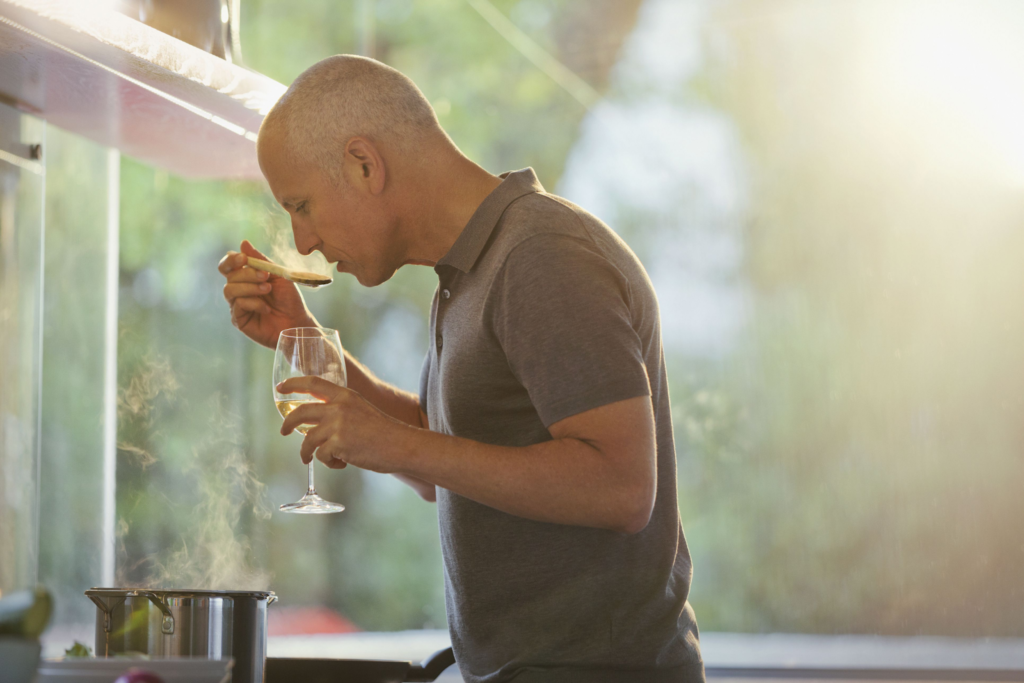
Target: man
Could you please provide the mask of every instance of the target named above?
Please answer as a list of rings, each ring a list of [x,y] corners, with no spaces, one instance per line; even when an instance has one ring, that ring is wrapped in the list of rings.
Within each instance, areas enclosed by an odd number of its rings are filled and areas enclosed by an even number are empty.
[[[284,420],[281,433],[312,424],[300,451],[304,463],[315,457],[334,469],[350,465],[397,476],[439,507],[449,625],[458,663],[467,682],[703,681],[694,615],[687,602],[692,568],[678,515],[674,443],[656,297],[642,266],[625,244],[599,220],[564,200],[545,193],[530,169],[495,177],[466,158],[442,130],[429,104],[410,79],[383,64],[364,58],[336,55],[302,73],[265,119],[258,138],[259,163],[275,197],[291,216],[295,245],[304,254],[318,250],[365,286],[379,285],[405,264],[433,266],[439,277],[430,319],[431,339],[417,396],[387,385],[348,355],[348,389],[312,377],[287,380],[280,390],[313,394],[326,402],[297,409]],[[283,328],[318,325],[293,284],[244,266],[245,254],[260,255],[247,242],[220,262],[233,323],[252,339],[273,349]]]

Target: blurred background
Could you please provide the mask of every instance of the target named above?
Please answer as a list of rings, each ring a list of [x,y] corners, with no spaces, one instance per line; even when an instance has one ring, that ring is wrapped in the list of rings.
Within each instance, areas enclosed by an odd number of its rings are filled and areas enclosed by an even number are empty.
[[[695,567],[691,598],[702,631],[1024,636],[1024,495],[1024,105],[1024,4],[1012,1],[798,0],[244,0],[235,60],[286,85],[315,61],[336,53],[365,53],[406,73],[419,85],[464,153],[493,173],[533,166],[545,187],[598,215],[624,238],[647,266],[660,300],[678,453],[680,510]],[[80,593],[95,582],[97,561],[75,541],[95,529],[92,453],[103,447],[99,405],[81,398],[102,381],[103,293],[81,288],[93,258],[103,256],[106,184],[120,187],[117,401],[116,574],[118,583],[272,589],[281,597],[271,634],[307,629],[384,631],[446,627],[436,510],[392,478],[356,470],[319,471],[317,490],[348,509],[319,519],[278,514],[276,505],[296,499],[305,483],[298,436],[280,437],[271,391],[272,351],[251,344],[231,326],[215,263],[244,238],[280,257],[291,247],[287,217],[260,183],[184,180],[50,127],[45,205],[47,288],[44,334],[40,580],[58,591],[61,619],[91,625],[95,609]],[[415,391],[436,274],[410,266],[380,288],[364,289],[347,276],[306,298],[322,324],[339,329],[343,344],[384,379]]]

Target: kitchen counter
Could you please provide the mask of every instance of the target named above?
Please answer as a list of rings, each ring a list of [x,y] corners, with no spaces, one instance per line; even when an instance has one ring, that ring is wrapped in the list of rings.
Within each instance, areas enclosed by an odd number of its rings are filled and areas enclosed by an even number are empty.
[[[799,674],[812,670],[832,671],[825,679],[860,678],[851,674],[868,669],[912,672],[933,669],[978,671],[977,680],[1024,680],[1024,639],[966,639],[931,637],[834,636],[791,634],[745,634],[708,632],[700,635],[709,679],[765,679],[786,680],[786,670],[792,671],[794,680],[807,678]],[[418,630],[414,631],[276,636],[268,638],[268,655],[278,657],[335,657],[339,658],[418,661],[451,644],[446,630]],[[76,627],[52,628],[43,636],[45,657],[59,656],[73,636],[92,644],[92,623]],[[455,666],[437,679],[441,683],[458,683],[462,680]],[[1016,674],[1008,677],[993,675],[1007,672]]]
[[[708,632],[700,635],[708,679],[738,681],[746,679],[806,680],[809,673],[817,679],[921,680],[929,678],[928,671],[942,670],[931,676],[932,680],[1024,680],[1024,639],[967,639],[932,637],[837,636],[790,634],[745,634]],[[337,635],[332,634],[271,637],[268,642],[269,656],[419,660],[449,644],[448,632],[443,629],[386,633],[367,632]],[[455,683],[462,680],[454,667],[437,680],[443,683]]]

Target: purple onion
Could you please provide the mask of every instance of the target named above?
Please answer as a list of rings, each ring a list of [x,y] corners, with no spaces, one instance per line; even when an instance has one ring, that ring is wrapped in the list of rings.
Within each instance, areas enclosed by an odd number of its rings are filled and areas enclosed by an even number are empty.
[[[137,668],[131,668],[118,677],[114,683],[164,683],[163,679],[153,672]]]

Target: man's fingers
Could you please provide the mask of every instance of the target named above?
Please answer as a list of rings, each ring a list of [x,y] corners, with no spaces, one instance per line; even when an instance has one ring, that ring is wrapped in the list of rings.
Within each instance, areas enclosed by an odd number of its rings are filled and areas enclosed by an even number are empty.
[[[218,269],[222,274],[227,275],[233,271],[241,268],[246,265],[247,259],[245,255],[238,252],[229,251],[221,260],[218,264]]]
[[[334,456],[337,449],[337,439],[332,435],[328,435],[323,444],[322,443],[315,453],[316,458],[330,468],[337,469],[341,469],[346,465],[345,461]]]
[[[277,392],[284,394],[298,393],[311,395],[323,401],[332,401],[343,392],[344,388],[325,379],[314,376],[306,376],[287,379],[277,385]]]
[[[224,286],[223,291],[225,299],[230,303],[239,298],[244,297],[260,297],[269,294],[272,290],[272,286],[268,283],[264,282],[260,283],[249,283],[247,282],[241,283],[230,282]]]
[[[328,467],[334,469],[343,469],[348,465],[345,461],[332,455],[335,450],[324,446],[331,442],[332,432],[330,425],[322,424],[312,428],[307,432],[300,450],[300,457],[303,463],[308,465],[314,457],[320,460]]]
[[[253,315],[253,312],[248,312],[232,306],[231,311],[231,321],[234,326],[241,329],[247,324]]]
[[[262,298],[256,297],[244,297],[235,299],[231,303],[233,315],[237,317],[241,315],[238,311],[244,311],[250,313],[270,314],[271,310],[270,307]]]
[[[288,435],[301,424],[318,425],[322,419],[326,408],[326,404],[320,403],[309,403],[300,406],[290,413],[284,420],[280,431],[282,435]]]
[[[220,261],[218,264],[218,271],[223,274],[226,275],[237,267],[236,262],[237,252],[229,251]]]
[[[343,469],[347,467],[347,463],[343,460],[339,458],[332,458],[328,461],[324,461],[324,463],[328,468],[335,469]],[[322,449],[317,451],[319,460],[319,454]]]
[[[269,261],[269,259],[252,245],[248,240],[243,240],[240,246],[242,253],[248,256],[252,256],[260,259]]]
[[[312,461],[315,451],[329,438],[330,434],[329,426],[321,425],[317,425],[309,430],[305,436],[300,449],[300,458],[304,464],[308,464]]]
[[[265,282],[273,276],[264,271],[260,271],[250,267],[242,267],[228,273],[226,276],[228,283],[258,283]]]
[[[272,276],[268,273],[247,266],[247,253],[230,251],[221,260],[218,264],[218,271],[227,278],[229,283],[247,282],[254,283],[267,282]],[[249,255],[262,257],[248,242],[243,242],[243,248],[247,247],[253,253]]]

